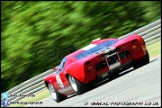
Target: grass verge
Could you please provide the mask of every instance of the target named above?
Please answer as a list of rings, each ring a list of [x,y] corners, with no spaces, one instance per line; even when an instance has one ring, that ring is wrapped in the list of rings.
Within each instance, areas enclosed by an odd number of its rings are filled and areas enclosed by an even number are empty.
[[[160,40],[156,42],[147,46],[147,47],[150,57],[153,57],[158,55],[161,54],[161,41]]]

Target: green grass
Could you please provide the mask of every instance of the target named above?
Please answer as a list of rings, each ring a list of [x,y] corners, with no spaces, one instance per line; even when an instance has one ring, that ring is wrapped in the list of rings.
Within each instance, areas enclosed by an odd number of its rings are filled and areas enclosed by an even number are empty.
[[[158,55],[161,54],[161,41],[156,41],[158,42],[148,45],[147,47],[150,57],[153,57]]]
[[[20,100],[19,102],[37,102],[42,100],[50,96],[50,94],[48,90],[46,89],[36,94],[35,97],[27,97]],[[157,42],[152,44],[147,46],[147,47],[150,57],[153,57],[158,55],[161,54],[161,41],[159,41]],[[14,104],[16,105],[11,105],[8,107],[22,107],[26,105],[20,105]]]

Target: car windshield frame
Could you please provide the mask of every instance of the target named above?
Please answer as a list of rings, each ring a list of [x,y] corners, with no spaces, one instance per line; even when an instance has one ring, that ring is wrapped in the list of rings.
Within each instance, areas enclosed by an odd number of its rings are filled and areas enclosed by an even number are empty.
[[[119,41],[116,39],[110,39],[112,40],[107,40],[107,41],[97,45],[98,46],[96,46],[84,51],[84,52],[81,53],[76,55],[75,58],[79,60],[80,60],[89,56],[90,55],[103,49],[105,49],[109,47]]]

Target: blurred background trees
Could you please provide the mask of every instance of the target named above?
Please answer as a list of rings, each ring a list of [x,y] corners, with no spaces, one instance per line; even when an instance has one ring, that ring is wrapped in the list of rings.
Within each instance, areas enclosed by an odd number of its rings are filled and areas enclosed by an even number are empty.
[[[102,38],[113,37],[117,38],[154,21],[160,19],[161,15],[161,1],[141,1],[137,2],[131,1],[92,1],[51,1],[47,2],[43,1],[36,2],[28,1],[1,1],[1,67],[1,93],[23,82],[24,81],[58,65],[63,57],[72,52],[78,49],[87,45],[94,39],[100,37]]]

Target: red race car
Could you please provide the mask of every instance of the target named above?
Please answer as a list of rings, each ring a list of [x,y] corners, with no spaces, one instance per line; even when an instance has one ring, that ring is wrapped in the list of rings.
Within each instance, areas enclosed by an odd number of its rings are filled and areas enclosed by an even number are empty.
[[[106,79],[111,79],[109,80],[116,78],[119,74],[119,72],[123,72],[122,71],[131,67],[137,68],[146,64],[149,63],[149,56],[148,51],[147,51],[145,42],[142,37],[136,34],[131,35],[126,38],[121,40],[120,40],[112,38],[102,39],[97,39],[92,41],[89,45],[70,54],[65,57],[60,64],[56,72],[45,77],[44,82],[46,86],[49,90],[53,99],[57,102],[59,102],[65,99],[70,95],[75,94],[81,94],[86,91],[95,84],[102,81]]]

